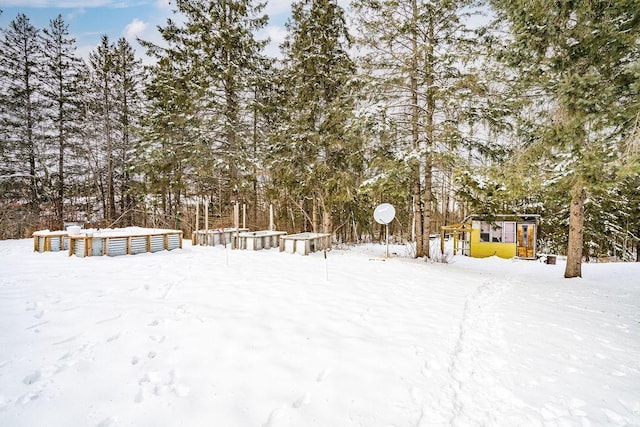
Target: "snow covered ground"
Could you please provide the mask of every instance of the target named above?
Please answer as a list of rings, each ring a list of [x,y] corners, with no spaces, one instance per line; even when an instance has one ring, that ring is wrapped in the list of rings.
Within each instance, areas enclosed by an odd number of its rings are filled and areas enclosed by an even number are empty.
[[[565,426],[640,425],[640,264],[584,264],[583,279],[563,280],[564,264],[552,265],[529,261],[454,257],[447,265],[411,259],[403,246],[393,246],[393,258],[384,261],[385,246],[371,245],[330,251],[326,260],[320,252],[307,257],[270,251],[227,251],[221,247],[191,247],[188,240],[182,250],[133,256],[78,258],[62,253],[33,253],[31,240],[0,241],[0,426],[478,426]]]

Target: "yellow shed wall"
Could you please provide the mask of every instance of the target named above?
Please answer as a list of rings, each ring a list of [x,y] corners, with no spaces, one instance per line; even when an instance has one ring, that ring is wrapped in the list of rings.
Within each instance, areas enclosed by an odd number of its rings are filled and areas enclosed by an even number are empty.
[[[472,229],[470,235],[470,256],[472,257],[481,258],[493,256],[497,256],[503,258],[514,258],[516,255],[516,243],[502,243],[480,242],[480,229]]]

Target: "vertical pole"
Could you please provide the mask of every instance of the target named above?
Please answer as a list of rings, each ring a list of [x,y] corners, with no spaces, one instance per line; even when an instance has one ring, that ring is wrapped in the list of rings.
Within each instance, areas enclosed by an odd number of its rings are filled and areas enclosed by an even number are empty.
[[[273,206],[274,205],[270,204],[270,215],[269,230],[272,231],[274,230],[274,225],[273,210]]]
[[[458,236],[457,231],[454,231],[453,236],[453,255],[455,255],[457,254],[458,240]]]
[[[242,228],[246,228],[246,204],[243,204]]]
[[[327,253],[326,246],[325,244],[324,252],[325,270],[325,277],[327,282],[329,281],[328,264],[327,257]]]
[[[204,221],[204,227],[206,233],[209,229],[208,221],[209,217],[208,208],[208,204],[209,204],[207,199],[205,199],[204,204],[205,202],[204,213],[205,216]]]
[[[389,228],[388,223],[384,226],[386,226],[386,258],[389,258]]]
[[[192,244],[198,245],[198,241],[199,219],[199,200],[197,200],[196,205],[195,227],[195,241],[196,242],[192,241]]]
[[[235,205],[234,206],[234,222],[235,232],[236,236],[234,244],[233,243],[232,248],[238,248],[239,238],[239,202],[236,201]]]

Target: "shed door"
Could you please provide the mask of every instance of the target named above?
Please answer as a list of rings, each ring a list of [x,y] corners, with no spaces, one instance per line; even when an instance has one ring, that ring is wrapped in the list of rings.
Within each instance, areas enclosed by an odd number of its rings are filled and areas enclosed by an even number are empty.
[[[536,235],[535,224],[517,224],[517,256],[523,258],[535,258],[535,245]]]

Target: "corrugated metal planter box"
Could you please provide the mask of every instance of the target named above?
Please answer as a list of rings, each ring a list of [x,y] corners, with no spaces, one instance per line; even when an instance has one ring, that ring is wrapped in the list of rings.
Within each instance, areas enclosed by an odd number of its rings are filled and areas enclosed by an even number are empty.
[[[279,246],[280,237],[287,234],[285,233],[287,232],[281,231],[261,230],[263,231],[249,232],[244,232],[239,234],[239,247],[242,249],[253,250],[268,249]]]
[[[147,252],[158,252],[164,250],[170,250],[182,248],[182,231],[178,230],[152,229],[147,229],[135,227],[131,227],[124,229],[86,230],[76,235],[69,236],[69,255],[75,255],[80,257],[106,255],[110,256],[131,255]]]
[[[113,256],[126,255],[128,252],[127,244],[129,239],[126,237],[112,237],[110,238],[97,238],[97,242],[98,241],[102,240],[106,247],[103,253],[109,256]]]
[[[297,253],[303,255],[307,255],[312,252],[325,249],[331,247],[331,234],[327,233],[312,233],[307,232],[303,233],[280,236],[280,251],[291,253]]]
[[[68,231],[58,231],[40,230],[33,233],[34,243],[34,251],[41,252],[49,252],[47,251],[55,252],[68,249],[69,242],[68,237]]]
[[[207,230],[199,230],[192,233],[192,246],[211,246],[231,244],[234,249],[236,246],[234,240],[236,234],[248,231],[248,228],[223,228],[225,229]]]
[[[164,250],[164,236],[162,235],[155,235],[151,236],[151,243],[150,252],[156,252]]]

